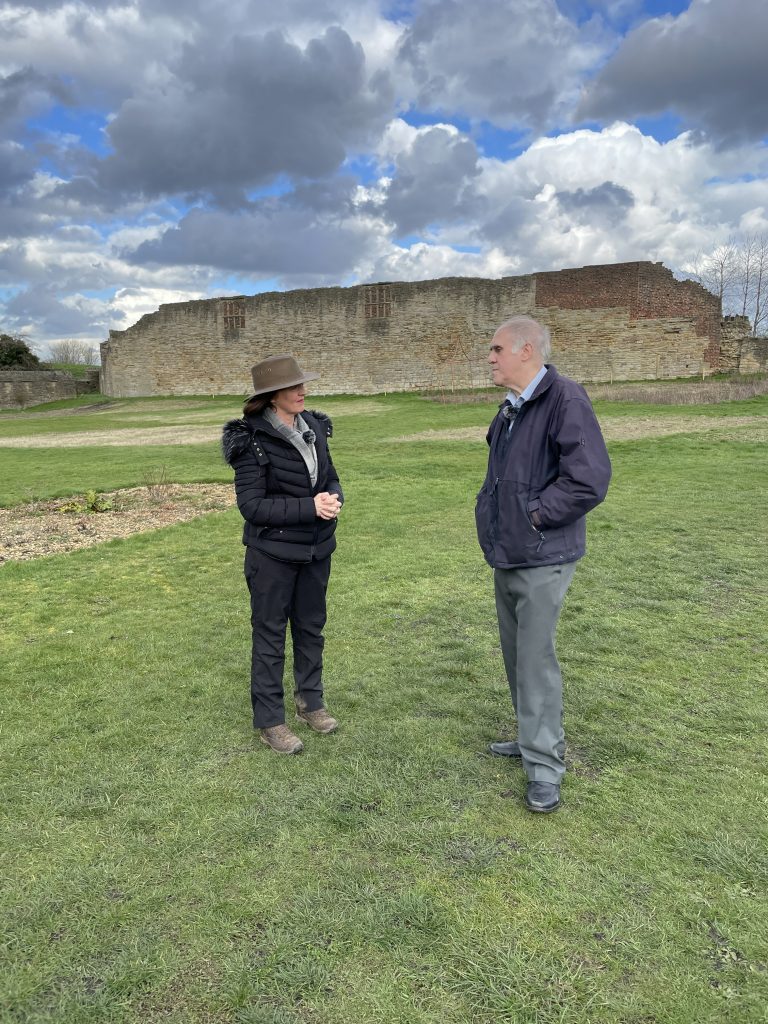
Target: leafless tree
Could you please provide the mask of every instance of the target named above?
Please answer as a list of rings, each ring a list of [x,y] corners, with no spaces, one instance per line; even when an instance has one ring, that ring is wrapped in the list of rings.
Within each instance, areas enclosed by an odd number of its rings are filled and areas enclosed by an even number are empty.
[[[79,365],[93,366],[97,364],[98,360],[96,348],[86,342],[75,339],[67,339],[50,343],[51,362]]]
[[[691,276],[720,299],[724,311],[732,306],[736,291],[738,275],[738,244],[731,236],[726,243],[718,246],[708,254],[699,253],[695,259]]]
[[[768,234],[752,234],[737,238],[733,237],[707,254],[700,253],[694,260],[690,276],[720,298],[724,313],[733,314],[738,313],[749,318],[753,336],[768,332]]]
[[[745,301],[745,315],[749,315],[752,323],[752,333],[755,337],[768,331],[768,236],[764,235],[751,237],[751,262],[750,285],[747,296],[748,308]]]

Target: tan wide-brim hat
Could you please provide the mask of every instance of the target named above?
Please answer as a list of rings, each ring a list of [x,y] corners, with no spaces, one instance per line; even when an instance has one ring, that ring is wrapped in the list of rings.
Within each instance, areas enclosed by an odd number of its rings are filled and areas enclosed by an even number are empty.
[[[254,365],[251,370],[254,386],[253,397],[266,393],[294,386],[312,380],[318,379],[320,375],[316,373],[303,371],[294,357],[287,354],[278,354],[267,358]]]

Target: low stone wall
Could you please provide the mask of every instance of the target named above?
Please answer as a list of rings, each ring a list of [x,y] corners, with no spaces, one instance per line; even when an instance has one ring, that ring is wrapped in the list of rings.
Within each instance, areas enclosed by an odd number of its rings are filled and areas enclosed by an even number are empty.
[[[657,405],[697,405],[716,404],[768,395],[768,378],[754,380],[712,381],[696,381],[673,383],[586,384],[585,388],[592,401],[626,402]],[[503,397],[503,390],[499,388],[484,390],[424,394],[424,399],[444,404],[463,404],[481,402],[498,405]]]
[[[742,374],[768,372],[768,337],[740,337],[738,338],[724,338],[721,344],[721,365],[725,370]]]
[[[77,379],[62,371],[52,370],[0,370],[0,409],[20,409],[39,404],[70,398],[82,394],[98,392],[99,370],[94,369],[81,379]]]

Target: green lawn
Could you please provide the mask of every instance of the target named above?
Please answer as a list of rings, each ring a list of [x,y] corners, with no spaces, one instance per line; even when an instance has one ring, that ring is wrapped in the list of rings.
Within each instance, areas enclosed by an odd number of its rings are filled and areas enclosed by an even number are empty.
[[[216,445],[68,448],[0,448],[0,507],[7,507],[34,500],[79,494],[91,489],[102,491],[123,487],[140,486],[165,466],[172,482],[220,482],[232,479],[232,473],[223,462]]]
[[[208,1024],[693,1024],[768,1021],[768,789],[766,785],[766,613],[768,609],[765,445],[694,434],[611,444],[615,475],[609,499],[590,516],[590,548],[567,598],[560,631],[570,762],[561,812],[545,818],[524,811],[521,767],[486,756],[486,744],[513,727],[495,627],[491,576],[474,541],[473,501],[483,475],[484,445],[474,441],[391,442],[388,437],[487,423],[489,406],[438,406],[405,395],[358,404],[342,397],[315,403],[335,416],[333,451],[347,494],[331,582],[326,684],[329,707],[343,725],[333,737],[307,736],[301,757],[278,759],[251,731],[247,687],[249,630],[238,513],[234,510],[85,551],[0,567],[1,785],[0,1022]],[[0,450],[0,475],[13,500],[140,483],[149,466],[166,464],[172,480],[226,480],[231,476],[212,445]],[[147,426],[136,401],[112,428]],[[739,404],[742,415],[768,415],[768,399]],[[2,419],[32,435],[46,419]],[[55,419],[60,430],[80,430],[82,413]],[[732,406],[683,411],[729,417]]]
[[[47,362],[45,365],[46,369],[57,370],[65,372],[78,379],[82,379],[91,372],[96,371],[100,368],[98,364],[68,363],[64,362]]]

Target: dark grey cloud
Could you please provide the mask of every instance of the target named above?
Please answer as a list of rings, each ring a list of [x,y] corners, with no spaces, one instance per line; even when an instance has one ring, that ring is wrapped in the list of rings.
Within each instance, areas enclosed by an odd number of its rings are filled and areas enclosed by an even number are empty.
[[[125,258],[137,264],[190,266],[199,265],[261,277],[279,276],[286,283],[313,280],[319,283],[336,283],[354,268],[375,241],[373,231],[358,218],[343,216],[344,198],[333,204],[321,189],[306,191],[299,197],[292,195],[265,200],[237,212],[200,208],[193,209],[181,219],[177,226],[166,231],[159,239],[142,243],[133,253],[124,253]]]
[[[103,243],[97,231],[89,226],[77,225],[56,227],[49,219],[46,232],[42,221],[34,222],[24,238],[10,239],[0,250],[0,279],[6,284],[26,288],[43,303],[55,295],[66,295],[110,288],[122,285],[125,279],[125,267],[121,266]],[[45,258],[41,258],[39,246],[29,246],[29,239],[35,236],[44,238]],[[19,228],[24,226],[24,211],[18,211]],[[4,221],[7,211],[0,209],[0,216]],[[18,304],[15,311],[22,313]]]
[[[627,189],[612,182],[606,181],[594,188],[558,192],[555,197],[561,209],[573,222],[605,228],[615,228],[624,220],[628,212],[634,205],[634,197]]]
[[[46,225],[45,221],[31,203],[17,203],[12,196],[0,198],[0,237],[4,242],[43,234],[50,225]],[[0,255],[0,268],[4,266],[3,259],[7,255],[7,251]]]
[[[121,198],[101,189],[92,179],[78,178],[57,184],[49,182],[48,187],[41,191],[33,179],[38,166],[33,151],[20,149],[17,145],[0,143],[0,238],[8,240],[54,235],[58,230],[67,230],[69,226],[92,224],[114,225],[115,220],[132,219],[151,213],[145,208],[128,207]],[[158,207],[158,215],[168,217],[168,211]]]
[[[540,182],[533,188],[527,185],[483,221],[478,228],[479,237],[508,252],[520,255],[531,266],[532,244],[535,252],[537,235],[545,252],[553,234],[568,233],[573,227],[580,226],[589,229],[588,233],[607,239],[618,236],[628,213],[635,205],[635,198],[629,190],[611,181],[606,181],[595,187],[555,191],[551,197],[557,204],[546,202],[543,206],[539,199]],[[542,257],[545,262],[553,257],[550,253]],[[563,265],[567,265],[567,259],[560,255]],[[556,216],[557,208],[563,216]]]
[[[470,139],[438,126],[419,134],[410,149],[399,155],[396,161],[395,172],[384,206],[385,213],[396,225],[397,233],[401,235],[412,233],[439,221],[443,223],[461,220],[476,211],[477,200],[472,183],[479,173],[477,148]]]
[[[481,7],[458,0],[423,0],[411,25],[405,31],[398,58],[400,69],[411,74],[416,90],[415,105],[421,109],[462,114],[510,128],[520,126],[540,129],[561,117],[583,69],[591,65],[604,45],[599,25],[591,23],[581,27],[563,15],[554,0],[485,0]]]
[[[557,0],[559,8],[563,14],[577,22],[584,22],[597,14],[609,22],[624,25],[629,21],[635,21],[642,13],[644,6],[645,0]]]
[[[238,0],[222,6],[221,0],[184,0],[183,17],[195,24],[220,27],[236,24],[241,28],[258,28],[264,31],[277,26],[330,24],[342,22],[349,11],[361,6],[361,0],[283,0],[279,5],[272,0]],[[178,20],[180,14],[179,0],[128,0],[123,6],[137,7],[143,17],[160,16]],[[67,0],[57,0],[61,4]]]
[[[357,185],[357,180],[348,175],[337,175],[332,178],[299,184],[276,203],[266,205],[277,211],[281,205],[294,209],[305,210],[310,216],[325,215],[335,218],[356,216],[356,209],[353,202],[353,193]],[[254,206],[258,210],[258,203]]]
[[[517,195],[509,198],[507,202],[490,212],[479,227],[479,234],[494,245],[500,245],[515,253],[517,249],[520,230],[531,220],[531,202],[522,196]]]
[[[53,100],[66,104],[73,104],[72,90],[54,76],[41,74],[32,67],[25,67],[14,71],[0,79],[0,125],[7,126],[35,114]]]
[[[75,176],[71,180],[62,182],[55,187],[47,198],[47,205],[58,210],[63,216],[68,208],[72,215],[94,219],[103,219],[103,215],[123,209],[125,205],[122,195],[111,191],[104,187],[92,176]]]
[[[44,323],[47,333],[63,337],[92,334],[94,328],[93,317],[82,311],[64,304],[60,299],[56,288],[52,285],[40,284],[19,292],[5,304],[5,321],[13,329],[18,329],[30,323],[35,325]]]
[[[11,142],[0,142],[0,195],[8,190],[15,189],[32,178],[36,168],[36,161],[33,155],[19,146]],[[4,228],[0,226],[0,232]]]
[[[7,0],[5,3],[0,4],[0,10],[4,7],[8,9],[14,9],[17,13],[15,18],[11,18],[12,32],[14,23],[18,20],[19,27],[16,30],[20,32],[23,30],[21,26],[23,18],[23,13],[27,10],[34,10],[40,12],[57,11],[67,4],[67,0],[23,0],[19,3],[14,3]]]
[[[283,0],[279,5],[272,0],[243,0],[223,6],[220,0],[185,0],[183,16],[201,24],[220,25],[235,22],[240,26],[258,27],[266,29],[282,25],[324,25],[341,23],[351,11],[358,10],[366,4],[361,0]],[[178,19],[180,10],[178,0],[138,0],[135,4],[144,16],[160,15]]]
[[[240,0],[223,8],[219,0],[185,0],[183,11],[176,0],[85,0],[80,0],[79,7],[86,16],[103,12],[108,9],[136,9],[141,16],[163,15],[174,18],[182,16],[190,20],[203,21],[226,18],[229,12],[243,24],[278,20],[282,21],[293,20],[309,21],[315,18],[325,21],[336,20],[347,11],[360,5],[359,0],[284,0],[277,10],[273,0]],[[43,12],[57,11],[72,4],[72,0],[19,0],[15,3],[10,0],[2,0],[0,8],[14,9],[21,13],[28,10]]]
[[[280,174],[302,177],[321,177],[337,170],[351,148],[368,144],[382,131],[392,111],[393,96],[387,75],[367,77],[364,51],[341,28],[330,28],[301,49],[276,31],[262,36],[242,34],[222,41],[210,37],[194,47],[188,46],[172,69],[173,77],[162,89],[129,99],[121,107],[108,129],[114,152],[102,165],[99,182],[109,189],[139,191],[148,196],[253,187]]]
[[[724,145],[762,139],[768,134],[768,3],[761,0],[692,0],[689,9],[676,17],[667,16],[647,21],[630,33],[584,95],[577,114],[586,119],[628,118],[674,112]]]
[[[26,273],[28,265],[24,246],[18,242],[12,242],[0,248],[0,270],[3,282],[7,285],[18,285],[26,279]]]

